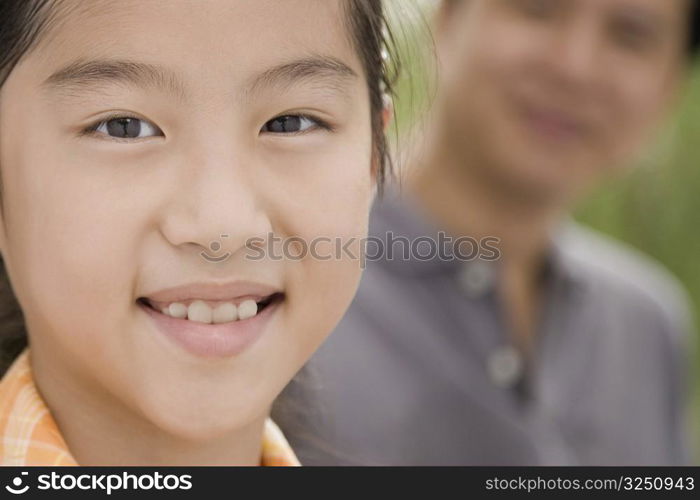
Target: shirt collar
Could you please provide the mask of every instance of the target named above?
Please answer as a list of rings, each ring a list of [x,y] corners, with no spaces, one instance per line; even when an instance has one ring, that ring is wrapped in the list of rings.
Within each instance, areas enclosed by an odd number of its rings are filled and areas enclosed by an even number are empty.
[[[418,243],[422,240],[440,241],[440,227],[409,193],[401,191],[397,185],[387,185],[382,197],[375,200],[370,216],[369,235],[380,243],[383,252],[377,260],[394,271],[403,274],[418,276],[437,273],[455,271],[464,262],[451,258],[453,254],[451,245],[444,245],[443,256],[434,251],[432,256],[426,256],[424,243]],[[369,261],[376,246],[369,244],[367,254]],[[404,251],[408,251],[404,257]]]
[[[389,247],[389,236],[395,240],[404,238],[413,243],[419,238],[430,238],[438,242],[440,233],[439,224],[421,207],[419,202],[407,191],[402,192],[399,186],[390,185],[386,187],[384,196],[376,200],[372,209],[369,230],[369,235],[383,241],[385,250]],[[395,247],[393,255],[389,258],[381,257],[382,266],[386,266],[399,273],[417,277],[440,274],[453,274],[469,280],[473,279],[474,287],[484,291],[491,288],[488,283],[493,283],[499,271],[498,261],[489,261],[478,259],[467,261],[456,258],[450,245],[446,245],[442,256],[436,255],[427,259],[410,252],[407,259],[402,258],[400,246]],[[580,264],[575,256],[577,224],[569,217],[565,217],[551,232],[550,245],[545,266],[547,277],[562,281],[565,286],[570,286],[574,289],[583,289],[586,283],[586,276],[581,271]],[[368,246],[368,254],[372,252],[372,246]]]
[[[66,466],[77,465],[47,406],[38,391],[33,378],[29,361],[29,349],[25,349],[15,361],[0,382],[0,461],[4,465]],[[262,441],[261,466],[300,466],[297,458],[278,426],[269,417],[265,423]]]

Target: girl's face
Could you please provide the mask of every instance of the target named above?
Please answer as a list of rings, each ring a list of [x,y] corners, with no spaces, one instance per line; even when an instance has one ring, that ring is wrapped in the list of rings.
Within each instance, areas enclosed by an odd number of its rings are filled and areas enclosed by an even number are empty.
[[[58,1],[55,22],[10,75],[0,94],[0,158],[3,198],[0,244],[10,278],[26,318],[35,370],[44,383],[107,406],[113,414],[138,415],[167,432],[193,439],[210,438],[264,416],[273,400],[341,318],[355,291],[360,277],[357,240],[365,236],[373,188],[369,98],[361,61],[352,47],[341,0],[258,0],[254,1],[130,0],[118,1]],[[231,322],[233,303],[242,317],[249,313],[250,301],[262,302],[274,293],[274,301],[252,318]],[[174,318],[197,300],[206,303],[187,308],[194,319]],[[319,256],[297,257],[305,245]],[[349,242],[348,252],[330,254]]]

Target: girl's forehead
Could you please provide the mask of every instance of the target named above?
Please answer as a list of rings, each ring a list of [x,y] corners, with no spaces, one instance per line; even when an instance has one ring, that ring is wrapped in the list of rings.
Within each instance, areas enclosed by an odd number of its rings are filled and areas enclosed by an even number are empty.
[[[95,60],[138,61],[154,67],[166,68],[196,80],[212,82],[237,80],[243,86],[262,70],[278,66],[282,63],[303,60],[312,62],[306,69],[321,69],[320,74],[361,74],[362,66],[351,41],[350,24],[346,18],[343,0],[181,0],[124,0],[117,2],[106,0],[57,0],[51,6],[51,15],[44,31],[30,57],[38,59],[35,68],[41,68],[47,77],[69,64]],[[168,76],[164,72],[160,75],[152,71],[152,76]],[[177,84],[170,78],[165,84]]]

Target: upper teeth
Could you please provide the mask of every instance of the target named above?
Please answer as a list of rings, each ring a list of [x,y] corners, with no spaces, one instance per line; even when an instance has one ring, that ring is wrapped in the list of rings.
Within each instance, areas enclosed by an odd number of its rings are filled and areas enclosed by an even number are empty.
[[[170,304],[166,307],[162,308],[161,312],[164,314],[174,318],[182,319],[186,318],[191,321],[209,324],[213,323],[218,324],[247,319],[253,317],[257,314],[258,306],[254,299],[243,300],[238,306],[230,302],[218,304],[216,307],[212,308],[206,302],[199,300],[195,300],[188,306],[182,303],[176,302]]]

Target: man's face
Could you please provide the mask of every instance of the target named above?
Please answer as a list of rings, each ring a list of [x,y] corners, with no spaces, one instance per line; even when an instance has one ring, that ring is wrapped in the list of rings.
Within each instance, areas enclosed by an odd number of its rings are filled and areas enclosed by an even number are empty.
[[[645,143],[669,107],[685,68],[688,0],[458,0],[444,3],[438,19],[437,40],[441,66],[441,104],[446,114],[445,126],[453,144],[459,144],[466,163],[490,180],[520,196],[561,202],[568,201],[610,169],[630,162]]]

